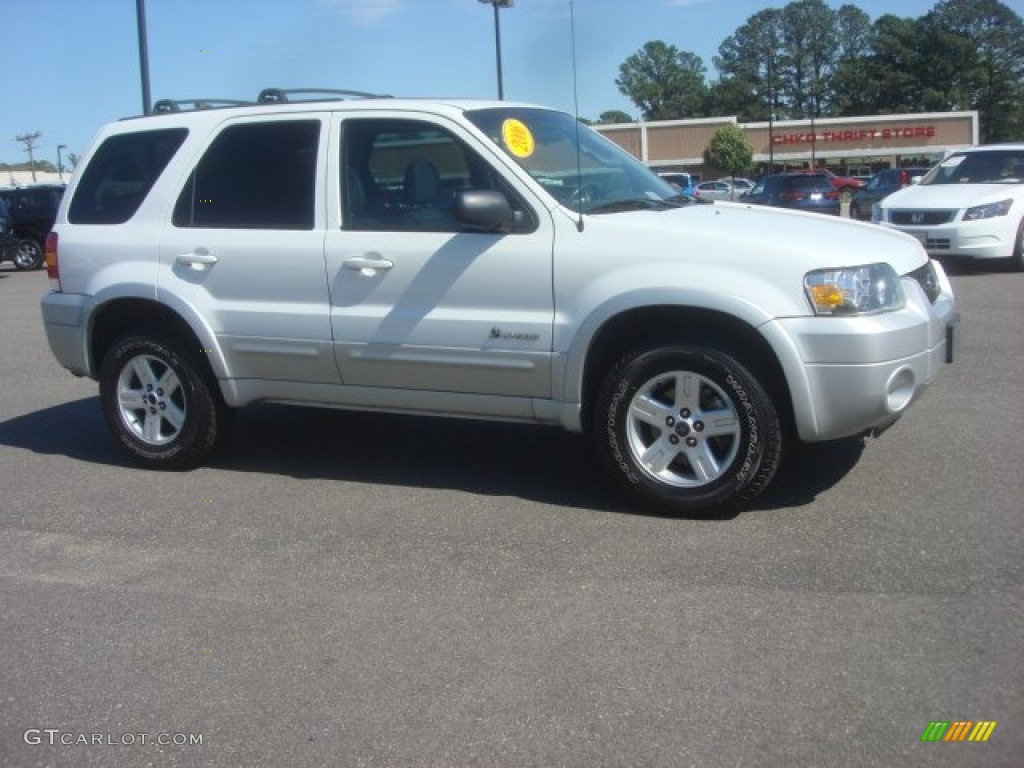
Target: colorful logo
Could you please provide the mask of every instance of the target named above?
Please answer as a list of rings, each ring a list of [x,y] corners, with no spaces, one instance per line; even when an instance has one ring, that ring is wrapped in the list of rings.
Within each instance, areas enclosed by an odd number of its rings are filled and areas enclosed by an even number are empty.
[[[920,739],[923,742],[935,742],[939,741],[954,742],[968,741],[973,742],[984,742],[988,740],[997,724],[997,721],[931,721],[926,728]]]

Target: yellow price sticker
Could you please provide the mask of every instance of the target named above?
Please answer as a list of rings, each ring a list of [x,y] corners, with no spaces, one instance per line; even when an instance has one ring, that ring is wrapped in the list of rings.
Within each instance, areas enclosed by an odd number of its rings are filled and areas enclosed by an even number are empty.
[[[513,155],[520,158],[526,158],[533,154],[535,147],[535,140],[529,128],[519,120],[510,118],[505,120],[502,125],[502,136],[505,144]]]

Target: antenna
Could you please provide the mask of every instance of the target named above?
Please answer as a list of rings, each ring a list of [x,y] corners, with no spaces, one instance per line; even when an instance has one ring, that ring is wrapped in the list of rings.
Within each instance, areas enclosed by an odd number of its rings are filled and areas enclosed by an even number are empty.
[[[580,150],[580,127],[578,97],[576,56],[574,12],[574,5],[573,0],[569,0],[570,12],[571,45],[572,59],[573,85],[575,132],[577,184],[577,232],[583,232],[584,226],[583,212],[582,208],[583,202],[582,191],[583,185]]]

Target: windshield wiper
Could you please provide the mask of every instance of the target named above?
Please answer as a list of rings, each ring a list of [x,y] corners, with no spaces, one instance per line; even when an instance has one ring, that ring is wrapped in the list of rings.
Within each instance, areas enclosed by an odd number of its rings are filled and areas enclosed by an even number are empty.
[[[626,198],[601,204],[586,210],[587,214],[611,213],[632,210],[663,210],[680,207],[678,203],[670,201],[676,198],[667,200],[646,198]]]

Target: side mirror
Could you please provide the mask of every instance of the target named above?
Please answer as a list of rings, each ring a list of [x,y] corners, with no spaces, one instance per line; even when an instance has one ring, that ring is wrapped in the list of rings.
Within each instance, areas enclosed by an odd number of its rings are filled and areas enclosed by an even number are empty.
[[[513,210],[506,197],[500,192],[492,190],[464,190],[457,193],[452,210],[458,219],[471,228],[486,231],[510,232],[521,220],[521,215]]]

